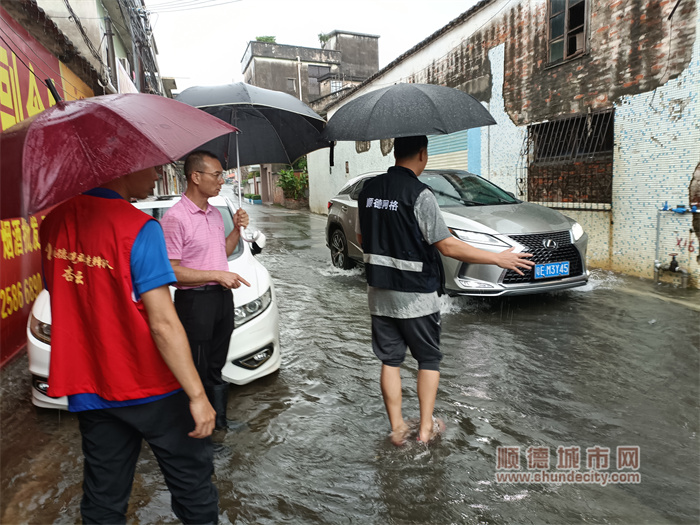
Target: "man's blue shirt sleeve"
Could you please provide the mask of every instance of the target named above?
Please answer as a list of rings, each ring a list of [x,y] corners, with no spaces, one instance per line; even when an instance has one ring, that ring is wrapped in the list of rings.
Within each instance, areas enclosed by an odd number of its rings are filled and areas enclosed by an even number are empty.
[[[141,229],[134,243],[131,253],[131,266],[133,289],[137,301],[142,294],[153,289],[176,282],[176,278],[169,259],[167,253],[162,227],[156,220],[149,220]]]

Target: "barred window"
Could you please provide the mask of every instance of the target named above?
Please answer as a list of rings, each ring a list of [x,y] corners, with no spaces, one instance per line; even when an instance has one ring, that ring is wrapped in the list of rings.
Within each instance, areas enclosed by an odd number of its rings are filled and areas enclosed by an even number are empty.
[[[614,110],[608,110],[603,112],[584,114],[528,126],[526,142],[527,172],[527,200],[557,208],[596,209],[610,209],[612,202],[612,188],[614,129]]]
[[[325,75],[330,73],[330,66],[322,66],[308,65],[308,74],[310,78],[319,78]]]
[[[573,58],[583,53],[585,49],[586,21],[586,0],[548,0],[548,18],[549,44],[548,48],[549,64],[555,64]]]

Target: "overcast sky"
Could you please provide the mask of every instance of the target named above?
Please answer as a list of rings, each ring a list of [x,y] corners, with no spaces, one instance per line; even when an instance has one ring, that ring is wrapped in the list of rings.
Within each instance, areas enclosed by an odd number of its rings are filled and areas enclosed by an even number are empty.
[[[241,60],[249,41],[259,36],[275,36],[278,44],[320,48],[318,34],[339,30],[379,35],[379,68],[383,67],[474,5],[476,0],[304,0],[146,0],[146,6],[151,12],[151,21],[158,51],[158,61],[162,76],[176,78],[177,92],[194,85],[214,85],[242,81]]]

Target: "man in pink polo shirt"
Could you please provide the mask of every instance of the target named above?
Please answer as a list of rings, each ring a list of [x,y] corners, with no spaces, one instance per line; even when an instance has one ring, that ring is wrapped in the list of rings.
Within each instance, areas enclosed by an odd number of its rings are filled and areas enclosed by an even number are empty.
[[[161,219],[168,255],[176,276],[175,308],[188,336],[194,362],[211,403],[216,412],[216,429],[227,428],[226,412],[228,385],[221,376],[234,326],[234,303],[231,289],[250,284],[239,275],[228,270],[227,257],[232,253],[239,242],[241,227],[247,227],[249,219],[247,214],[241,207],[234,216],[234,230],[226,237],[221,213],[207,202],[209,198],[218,195],[224,182],[222,166],[216,157],[206,151],[195,151],[186,158],[184,169],[188,185],[180,201],[170,208]]]

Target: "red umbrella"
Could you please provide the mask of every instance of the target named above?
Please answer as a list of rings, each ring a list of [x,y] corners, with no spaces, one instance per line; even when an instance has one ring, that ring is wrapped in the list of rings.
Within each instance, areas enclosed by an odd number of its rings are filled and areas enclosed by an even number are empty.
[[[160,96],[144,94],[121,94],[95,97],[75,101],[59,102],[54,106],[12,127],[0,134],[0,218],[27,216],[118,177],[142,169],[174,162],[209,140],[237,130],[234,126],[189,105]]]

